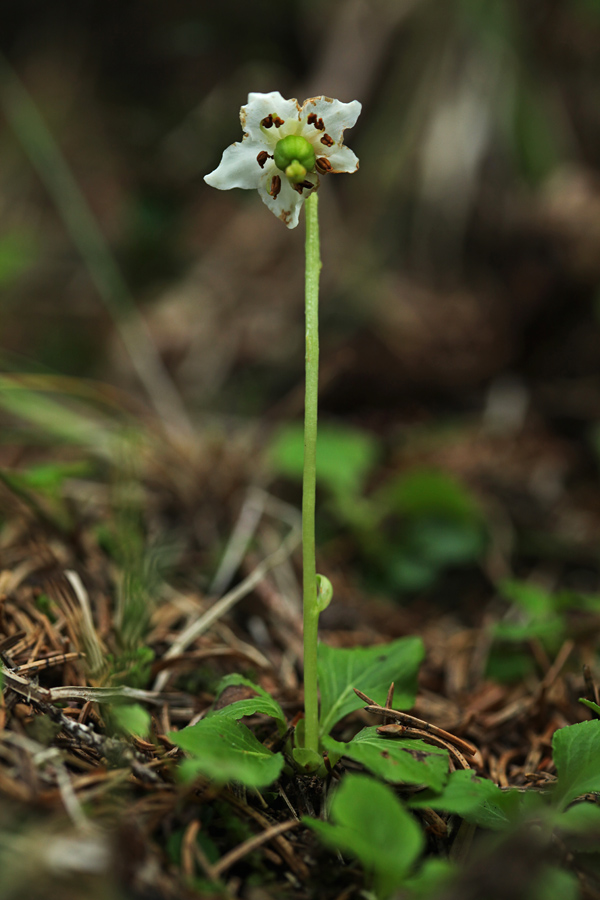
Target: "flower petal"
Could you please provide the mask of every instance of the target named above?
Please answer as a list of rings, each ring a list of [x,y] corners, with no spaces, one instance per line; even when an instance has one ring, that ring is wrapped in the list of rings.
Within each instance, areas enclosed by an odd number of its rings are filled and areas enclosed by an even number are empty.
[[[258,140],[273,145],[279,140],[282,134],[276,124],[265,128],[260,125],[271,116],[275,122],[279,119],[286,124],[298,123],[300,108],[296,99],[287,100],[277,91],[268,93],[249,93],[247,105],[242,107],[240,111],[240,119],[243,131],[253,140]]]
[[[247,189],[256,189],[263,172],[257,158],[258,154],[264,150],[264,144],[247,140],[242,142],[237,142],[227,147],[223,154],[220,164],[215,170],[204,177],[206,183],[221,190],[237,187]]]
[[[329,149],[325,149],[322,155],[327,158],[332,167],[330,171],[332,174],[347,173],[353,173],[357,171],[359,166],[359,161],[357,157],[351,149],[341,144],[336,144]]]
[[[304,187],[301,193],[294,189],[286,177],[272,164],[262,177],[258,186],[258,190],[262,200],[275,215],[290,229],[294,228],[298,225],[300,210],[304,201],[312,191]],[[318,177],[313,174],[306,177],[314,185],[313,190],[318,186]],[[273,179],[279,179],[278,183],[273,183]]]
[[[347,103],[326,97],[322,96],[306,99],[300,113],[300,117],[303,127],[310,128],[314,127],[321,132],[320,119],[324,127],[324,132],[332,138],[334,142],[341,142],[344,130],[354,126],[363,107],[357,100]],[[316,115],[316,121],[314,125],[306,125],[308,116],[312,114]]]

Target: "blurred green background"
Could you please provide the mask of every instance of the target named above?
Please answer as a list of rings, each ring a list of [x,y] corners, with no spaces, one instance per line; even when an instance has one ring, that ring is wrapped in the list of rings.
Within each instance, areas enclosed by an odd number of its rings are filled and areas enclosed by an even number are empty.
[[[318,93],[363,103],[362,116],[346,140],[362,161],[357,176],[325,179],[321,194],[322,256],[322,421],[350,438],[329,444],[333,467],[323,539],[344,522],[370,559],[367,534],[385,527],[395,548],[392,583],[415,588],[444,566],[482,554],[482,515],[471,493],[483,500],[497,550],[488,571],[505,576],[513,523],[526,532],[535,519],[563,540],[583,542],[577,568],[586,587],[597,588],[596,542],[600,505],[597,495],[596,424],[600,416],[600,3],[596,0],[306,0],[292,4],[134,0],[130,2],[5,0],[0,11],[0,359],[4,372],[96,379],[123,392],[115,402],[158,409],[174,422],[189,414],[197,433],[218,432],[242,484],[259,477],[255,452],[274,445],[270,472],[297,479],[294,433],[280,428],[301,416],[303,367],[303,228],[288,232],[251,191],[214,191],[202,182],[228,144],[241,138],[238,111],[250,91],[276,90],[300,100]],[[12,467],[21,458],[6,430],[2,461]],[[414,517],[434,522],[397,535]],[[453,522],[450,537],[436,533],[440,519]],[[350,482],[335,477],[338,460]],[[422,510],[409,497],[424,496]],[[451,482],[435,482],[441,470]]]

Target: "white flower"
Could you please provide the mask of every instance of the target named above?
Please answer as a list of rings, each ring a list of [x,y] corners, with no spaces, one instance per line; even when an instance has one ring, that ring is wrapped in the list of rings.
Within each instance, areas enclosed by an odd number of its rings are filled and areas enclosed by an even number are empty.
[[[204,179],[209,185],[222,190],[233,188],[257,189],[264,203],[291,229],[298,224],[300,209],[305,199],[319,187],[319,174],[354,173],[360,164],[354,153],[343,145],[343,132],[354,125],[361,111],[361,105],[357,100],[346,104],[323,96],[307,99],[301,108],[295,99],[286,100],[277,91],[265,94],[249,93],[247,105],[240,109],[240,119],[244,135],[243,140],[230,145],[224,152],[220,165]]]

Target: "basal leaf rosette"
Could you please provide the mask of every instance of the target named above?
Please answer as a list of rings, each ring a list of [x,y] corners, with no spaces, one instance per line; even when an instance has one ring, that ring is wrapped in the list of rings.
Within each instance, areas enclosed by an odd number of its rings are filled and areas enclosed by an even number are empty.
[[[230,145],[225,151],[218,167],[204,178],[209,185],[222,190],[233,188],[257,189],[264,203],[289,229],[297,226],[303,201],[319,187],[319,175],[354,173],[360,164],[356,156],[343,142],[344,131],[355,124],[361,110],[358,100],[348,103],[322,96],[307,99],[301,107],[295,99],[286,100],[276,91],[268,93],[249,93],[247,104],[240,109],[240,119],[244,135],[243,140]]]

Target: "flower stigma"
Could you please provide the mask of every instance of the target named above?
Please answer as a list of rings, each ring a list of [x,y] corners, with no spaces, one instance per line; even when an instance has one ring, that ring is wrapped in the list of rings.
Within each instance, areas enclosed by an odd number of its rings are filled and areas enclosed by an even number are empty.
[[[302,182],[307,174],[307,170],[296,158],[285,168],[285,174],[290,181],[295,184]]]

